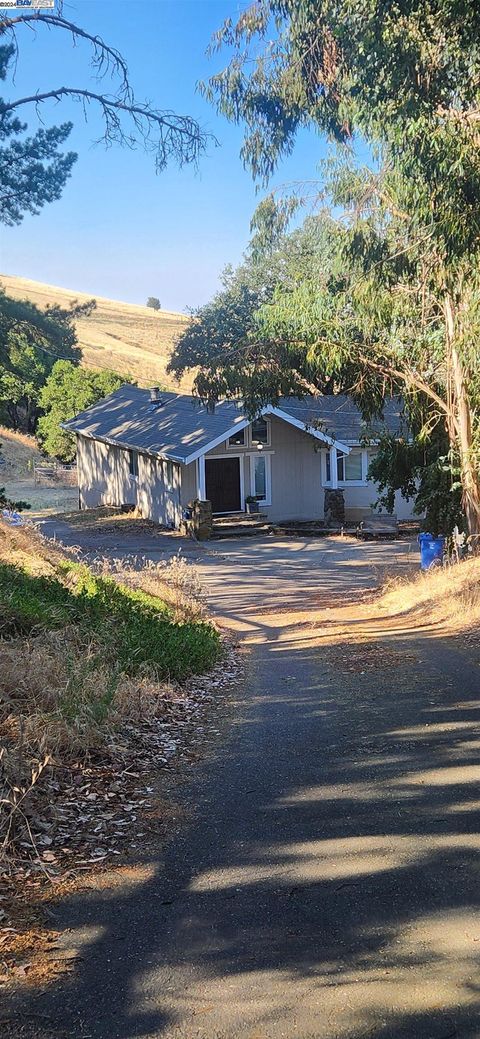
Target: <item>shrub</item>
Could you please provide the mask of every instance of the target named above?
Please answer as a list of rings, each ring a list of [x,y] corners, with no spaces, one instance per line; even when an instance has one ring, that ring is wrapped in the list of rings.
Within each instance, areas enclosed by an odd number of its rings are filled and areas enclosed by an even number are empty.
[[[40,628],[52,630],[75,625],[86,643],[93,642],[108,662],[128,675],[134,675],[147,668],[158,678],[183,679],[189,675],[207,670],[218,660],[220,653],[219,635],[213,625],[204,621],[175,621],[171,608],[161,600],[140,590],[121,585],[109,577],[95,575],[84,565],[66,561],[57,567],[58,576],[33,576],[20,566],[0,563],[0,603],[3,619],[0,631],[7,635],[28,633]]]

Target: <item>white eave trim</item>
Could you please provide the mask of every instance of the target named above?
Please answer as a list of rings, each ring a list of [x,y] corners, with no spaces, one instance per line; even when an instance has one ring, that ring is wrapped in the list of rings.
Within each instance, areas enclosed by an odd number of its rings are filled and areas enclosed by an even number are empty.
[[[97,435],[83,430],[73,429],[65,423],[60,423],[60,427],[73,434],[79,436],[106,444],[110,446],[117,447],[123,450],[134,451],[140,454],[148,455],[150,457],[173,462],[177,464],[185,464],[185,458],[168,453],[163,453],[152,451],[146,448],[114,438],[110,438],[104,435]]]
[[[215,448],[227,440],[236,433],[246,428],[252,420],[248,418],[244,418],[234,423],[236,424],[191,454],[184,458],[184,464],[189,464]]]
[[[333,446],[344,453],[349,454],[351,449],[348,444],[334,439],[334,438],[295,418],[288,413],[277,407],[270,406],[261,414],[273,415],[301,430],[307,433],[316,439],[320,440],[330,446]]]
[[[181,464],[188,465],[226,441],[237,432],[246,428],[252,420],[244,417],[238,420],[229,428],[210,441],[187,456],[181,457],[166,453],[154,452],[116,439],[100,436],[81,430],[73,429],[66,423],[60,423],[61,427],[72,433],[128,450],[135,450],[153,457],[162,458]],[[329,446],[334,446],[345,454],[350,454],[351,447],[346,443],[338,441],[324,433],[295,418],[288,413],[277,407],[270,406],[259,411],[259,416],[269,416],[273,415],[317,439]]]

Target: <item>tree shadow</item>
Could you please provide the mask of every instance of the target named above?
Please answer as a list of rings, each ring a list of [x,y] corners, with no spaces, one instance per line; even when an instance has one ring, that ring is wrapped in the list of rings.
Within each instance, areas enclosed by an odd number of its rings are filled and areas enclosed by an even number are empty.
[[[56,908],[58,926],[68,929],[64,942],[81,950],[73,975],[42,992],[33,992],[24,1011],[41,1015],[77,1039],[144,1039],[155,1036],[196,1037],[298,1036],[326,1039],[440,1039],[477,1037],[480,1004],[476,967],[480,938],[478,903],[480,697],[477,677],[454,649],[422,638],[400,672],[381,668],[369,674],[339,676],[316,644],[278,643],[275,639],[253,655],[248,696],[239,711],[225,746],[193,776],[191,795],[198,807],[194,819],[153,862],[138,862],[140,881],[115,888],[77,893]],[[151,869],[142,880],[141,866]]]

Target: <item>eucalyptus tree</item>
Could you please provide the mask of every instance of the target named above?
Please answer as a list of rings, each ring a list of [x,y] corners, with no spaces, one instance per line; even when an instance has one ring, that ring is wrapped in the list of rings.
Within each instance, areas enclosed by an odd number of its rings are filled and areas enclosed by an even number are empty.
[[[241,156],[257,180],[266,184],[282,158],[292,150],[299,128],[310,125],[346,150],[359,135],[369,142],[376,155],[376,170],[340,178],[339,193],[349,215],[342,247],[357,271],[335,303],[330,294],[327,305],[332,308],[327,330],[323,319],[315,329],[319,309],[325,317],[326,299],[319,300],[309,284],[302,291],[304,323],[309,316],[307,357],[324,357],[327,368],[334,354],[357,368],[357,379],[373,386],[373,400],[380,380],[393,390],[401,388],[405,396],[430,402],[429,423],[442,417],[452,450],[459,455],[464,507],[470,532],[480,532],[479,423],[480,243],[480,5],[474,0],[359,0],[258,0],[234,22],[230,18],[216,35],[211,49],[234,48],[227,66],[202,88],[221,113],[247,127]],[[293,300],[291,293],[265,326],[271,335],[273,319],[286,330]],[[294,321],[292,342],[298,332]],[[355,311],[349,323],[349,306]]]

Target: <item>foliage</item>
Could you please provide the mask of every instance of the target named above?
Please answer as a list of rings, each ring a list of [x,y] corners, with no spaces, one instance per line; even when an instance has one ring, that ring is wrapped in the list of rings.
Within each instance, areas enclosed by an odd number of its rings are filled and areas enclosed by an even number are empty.
[[[219,635],[211,624],[204,622],[177,623],[173,621],[169,607],[155,597],[119,584],[111,578],[95,576],[85,565],[67,562],[58,564],[56,576],[33,576],[19,566],[0,563],[0,599],[3,629],[11,634],[27,634],[32,631],[62,629],[74,624],[86,644],[93,641],[98,651],[98,661],[107,662],[121,672],[131,675],[141,674],[146,668],[158,678],[182,679],[191,674],[207,670],[220,656]]]
[[[75,320],[80,316],[88,315],[96,305],[93,300],[83,304],[73,304],[68,310],[56,306],[48,307],[43,311],[27,300],[16,300],[9,297],[0,288],[0,416],[7,426],[33,433],[38,418],[40,393],[57,359],[63,357],[75,361],[80,356],[76,346]]]
[[[375,151],[378,167],[363,171],[345,161],[333,173],[329,189],[335,212],[344,210],[336,250],[345,260],[346,276],[336,291],[314,278],[282,298],[264,323],[264,335],[304,342],[306,359],[322,356],[328,369],[348,360],[356,371],[355,384],[368,410],[378,405],[382,379],[388,392],[401,387],[408,398],[422,398],[430,431],[441,420],[447,428],[451,454],[459,456],[464,506],[470,531],[480,531],[480,504],[478,400],[479,396],[478,358],[480,279],[480,153],[477,145],[480,120],[480,7],[462,0],[437,0],[433,7],[422,0],[399,0],[391,6],[373,0],[357,5],[348,0],[259,0],[234,22],[229,18],[214,39],[213,50],[227,44],[234,52],[229,64],[202,89],[224,115],[247,126],[242,156],[256,178],[266,183],[282,157],[292,150],[298,129],[309,124],[346,149],[357,133],[363,135]]]
[[[159,298],[150,296],[147,300],[146,305],[149,308],[151,308],[157,311],[161,310],[161,304]]]
[[[149,102],[138,100],[134,93],[125,58],[102,38],[71,21],[63,13],[63,0],[59,0],[55,11],[22,9],[1,12],[0,17],[0,35],[5,41],[0,50],[0,73],[5,80],[8,67],[12,69],[11,88],[15,82],[14,72],[21,57],[21,37],[34,29],[38,34],[54,32],[60,47],[63,41],[88,48],[90,70],[85,83],[77,86],[53,85],[45,90],[21,97],[10,97],[0,100],[0,137],[24,132],[26,126],[18,120],[18,111],[33,108],[40,120],[40,113],[50,102],[56,105],[64,99],[77,102],[84,118],[88,118],[89,109],[96,109],[103,119],[103,139],[107,147],[117,143],[132,149],[139,145],[154,156],[157,171],[163,170],[171,159],[180,165],[197,162],[213,138],[204,132],[193,118],[157,108]],[[0,166],[9,159],[13,161],[2,202],[8,223],[17,223],[25,211],[36,213],[40,206],[59,197],[76,157],[72,152],[60,157],[56,151],[70,133],[71,123],[39,131],[35,136],[20,143],[16,140],[0,157]],[[101,84],[108,76],[108,90],[102,89]]]
[[[395,494],[398,490],[403,496],[414,500],[414,513],[425,518],[425,529],[436,535],[440,533],[450,534],[456,524],[461,530],[464,524],[461,501],[461,484],[459,478],[458,462],[452,461],[447,453],[441,454],[442,450],[448,453],[448,444],[445,435],[429,438],[424,442],[420,437],[409,441],[386,433],[381,437],[369,468],[369,478],[377,483],[380,494],[376,504],[392,514],[395,504]]]
[[[39,418],[37,432],[38,441],[46,454],[69,463],[74,459],[76,451],[74,435],[62,429],[60,424],[109,395],[130,379],[108,370],[94,370],[81,368],[67,360],[58,360],[54,364],[48,377],[39,394],[38,403],[45,413]]]
[[[0,222],[11,226],[21,222],[25,213],[37,215],[44,205],[59,199],[77,157],[75,153],[59,154],[59,148],[67,141],[73,125],[68,122],[56,127],[41,128],[31,137],[22,137],[28,126],[10,112],[3,112],[3,103],[0,98]],[[4,81],[14,56],[14,46],[0,46],[0,81]]]
[[[302,343],[297,347],[291,340],[271,336],[259,325],[258,314],[273,301],[277,292],[293,293],[296,285],[320,268],[325,244],[325,228],[316,220],[310,220],[301,228],[289,235],[279,233],[269,239],[269,250],[260,249],[256,240],[238,270],[227,267],[223,274],[223,287],[210,302],[193,313],[193,319],[178,339],[168,369],[178,377],[188,368],[198,369],[194,383],[196,392],[204,399],[240,395],[253,415],[263,403],[269,403],[290,392],[301,394],[316,388],[331,393],[333,386],[332,372],[327,378],[315,361],[310,365]]]

